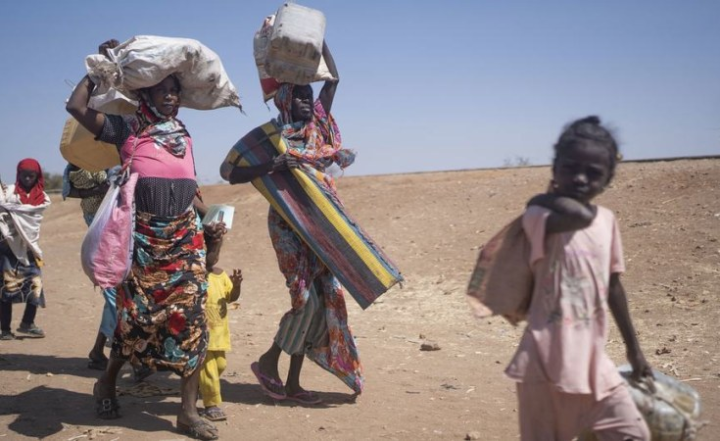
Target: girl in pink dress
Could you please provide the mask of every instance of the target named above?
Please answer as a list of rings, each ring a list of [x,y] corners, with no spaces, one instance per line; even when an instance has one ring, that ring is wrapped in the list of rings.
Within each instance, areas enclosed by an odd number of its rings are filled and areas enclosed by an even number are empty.
[[[533,294],[527,318],[528,324],[514,357],[505,373],[517,382],[521,440],[571,440],[584,430],[593,431],[600,440],[649,440],[649,432],[614,364],[605,351],[610,322],[608,311],[612,314],[624,339],[635,379],[653,376],[641,350],[629,315],[625,291],[619,277],[625,271],[620,234],[616,220],[610,209],[591,204],[592,199],[604,190],[613,177],[618,156],[618,146],[611,133],[601,125],[599,118],[591,116],[571,123],[561,135],[555,146],[552,186],[549,192],[532,197],[522,218],[523,228],[530,243],[530,263],[534,278]]]

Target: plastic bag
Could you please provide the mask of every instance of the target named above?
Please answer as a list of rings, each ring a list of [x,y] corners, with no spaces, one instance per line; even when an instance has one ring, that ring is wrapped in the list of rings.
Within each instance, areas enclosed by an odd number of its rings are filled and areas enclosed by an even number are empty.
[[[133,252],[135,221],[134,193],[138,176],[137,172],[130,174],[128,170],[109,178],[111,186],[104,198],[84,238],[81,248],[81,261],[83,269],[94,285],[99,286],[104,289],[119,286],[127,277],[131,268]]]
[[[482,247],[467,290],[468,300],[475,315],[480,318],[496,315],[501,315],[514,325],[526,318],[532,295],[533,287],[533,275],[529,264],[530,246],[522,226],[522,217],[518,217],[506,226]]]
[[[88,73],[95,83],[107,88],[115,88],[126,94],[132,94],[135,90],[154,86],[171,74],[175,74],[181,83],[181,106],[201,110],[207,110],[230,106],[241,108],[238,92],[227,75],[218,55],[198,41],[193,39],[152,36],[136,36],[108,51],[108,57],[97,54],[86,57],[86,67]]]
[[[703,425],[698,421],[701,411],[700,397],[694,389],[678,380],[655,370],[653,371],[654,379],[654,391],[650,390],[646,385],[635,383],[630,376],[632,372],[631,366],[626,364],[617,368],[627,384],[631,395],[638,409],[645,419],[651,432],[653,441],[688,441],[696,439],[698,429]]]
[[[674,378],[653,369],[653,390],[644,383],[637,383],[631,379],[632,367],[626,363],[618,368],[634,402],[650,429],[652,441],[691,441],[696,439],[698,431],[705,423],[700,421],[701,405],[700,398],[697,392],[688,385]],[[579,436],[579,441],[597,441],[596,435],[587,431]]]
[[[225,228],[230,231],[232,227],[235,209],[233,206],[229,205],[214,204],[209,206],[207,212],[202,221],[202,225],[208,225],[217,222],[221,222],[225,223]]]

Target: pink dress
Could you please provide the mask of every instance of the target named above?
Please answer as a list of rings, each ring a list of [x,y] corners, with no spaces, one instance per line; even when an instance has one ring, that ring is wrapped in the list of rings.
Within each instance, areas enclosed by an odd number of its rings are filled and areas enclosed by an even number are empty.
[[[517,351],[506,372],[509,377],[522,383],[550,383],[562,392],[576,394],[591,394],[599,401],[623,381],[605,351],[609,325],[607,300],[610,274],[624,272],[622,245],[618,227],[613,212],[598,205],[597,215],[590,226],[582,230],[546,235],[545,226],[550,210],[536,206],[530,206],[523,216],[523,227],[531,244],[530,264],[532,268],[535,282],[533,296],[528,315],[528,324]]]
[[[528,325],[515,355],[505,373],[517,382],[521,439],[525,441],[572,440],[583,430],[592,430],[600,441],[649,440],[650,434],[615,366],[605,352],[609,323],[607,299],[611,274],[624,272],[622,248],[618,225],[611,210],[598,206],[597,215],[590,226],[582,230],[546,235],[546,222],[551,211],[537,206],[530,206],[523,215],[523,227],[531,246],[530,262],[535,284],[527,319]]]

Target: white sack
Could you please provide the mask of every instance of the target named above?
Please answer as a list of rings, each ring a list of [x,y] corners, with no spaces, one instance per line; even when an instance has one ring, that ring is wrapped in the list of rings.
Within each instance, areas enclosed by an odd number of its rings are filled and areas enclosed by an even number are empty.
[[[115,88],[126,94],[131,94],[134,90],[154,86],[171,74],[176,74],[181,84],[181,106],[201,110],[207,110],[230,106],[241,108],[238,92],[228,77],[218,55],[198,41],[193,39],[150,36],[136,36],[108,51],[108,57],[98,54],[88,56],[85,61],[88,73],[95,83],[104,88]]]

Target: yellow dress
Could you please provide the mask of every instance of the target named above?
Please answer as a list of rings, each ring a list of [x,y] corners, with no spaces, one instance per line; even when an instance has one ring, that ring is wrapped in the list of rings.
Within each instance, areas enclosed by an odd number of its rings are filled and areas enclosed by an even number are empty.
[[[222,403],[220,377],[227,365],[225,352],[230,350],[230,336],[228,318],[228,305],[233,285],[228,275],[224,272],[219,274],[211,273],[207,274],[208,287],[207,291],[206,314],[209,337],[208,349],[204,363],[200,373],[200,390],[205,408],[216,406]]]
[[[228,316],[228,306],[233,285],[228,275],[223,271],[221,274],[209,273],[207,277],[208,285],[206,307],[206,314],[209,337],[208,351],[228,351],[231,349]]]

